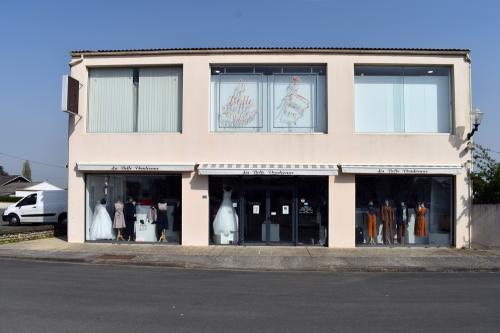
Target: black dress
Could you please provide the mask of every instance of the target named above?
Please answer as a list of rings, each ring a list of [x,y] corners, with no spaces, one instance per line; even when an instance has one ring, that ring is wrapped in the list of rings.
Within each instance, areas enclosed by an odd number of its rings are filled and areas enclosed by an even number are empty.
[[[125,228],[125,233],[124,237],[127,239],[130,237],[134,238],[134,228],[136,209],[135,205],[132,203],[128,202],[124,204],[123,214],[124,212],[125,223],[126,227]]]
[[[160,232],[164,229],[168,229],[168,223],[167,210],[159,209],[157,211],[157,228],[158,228]]]

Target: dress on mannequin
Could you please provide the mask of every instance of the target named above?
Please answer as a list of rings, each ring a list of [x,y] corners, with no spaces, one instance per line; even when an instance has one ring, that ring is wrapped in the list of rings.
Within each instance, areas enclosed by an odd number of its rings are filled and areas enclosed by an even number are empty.
[[[115,206],[115,211],[113,224],[113,228],[117,229],[121,229],[126,227],[126,225],[123,211],[124,207],[124,204],[120,201],[119,201],[115,203],[114,208]]]
[[[381,208],[381,217],[383,224],[384,243],[389,244],[391,244],[393,240],[392,230],[392,226],[394,221],[394,210],[390,205],[388,201],[386,201],[384,205]]]
[[[167,204],[166,202],[160,202],[159,204],[158,202],[157,219],[157,232],[159,236],[159,240],[162,241],[167,241],[166,234],[166,230],[168,229]]]
[[[377,234],[377,227],[376,229],[377,221],[377,208],[371,201],[368,205],[368,213],[367,211],[368,219],[368,229],[369,243],[374,244]]]
[[[96,240],[113,239],[114,237],[112,221],[106,209],[105,202],[104,203],[100,203],[96,205],[94,214],[92,219],[92,223],[90,227],[90,231],[89,236],[90,240]]]
[[[420,205],[416,210],[417,220],[416,218],[415,231],[414,229],[415,236],[422,237],[428,236],[427,235],[427,222],[425,218],[425,213],[426,215],[427,209],[424,205]]]
[[[408,209],[404,202],[401,202],[400,206],[398,206],[397,211],[396,217],[397,239],[399,244],[403,244],[404,242],[404,238],[406,237],[406,233],[408,221]]]
[[[231,195],[233,191],[228,191],[224,190],[223,196],[223,200],[219,209],[215,217],[213,225],[214,237],[214,242],[217,244],[225,244],[236,243],[238,240],[238,216],[232,204]]]
[[[135,214],[136,216],[136,208],[131,198],[130,200],[126,203],[125,203],[123,211],[124,213],[125,225],[126,223],[125,232],[125,238],[132,240],[134,236],[134,224],[136,219]]]

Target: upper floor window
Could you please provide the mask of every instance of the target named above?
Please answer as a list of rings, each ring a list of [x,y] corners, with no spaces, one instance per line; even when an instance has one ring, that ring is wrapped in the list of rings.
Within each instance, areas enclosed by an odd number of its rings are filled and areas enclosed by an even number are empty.
[[[88,120],[87,124],[88,132],[105,133],[152,132],[181,132],[181,91],[182,69],[178,67],[143,67],[139,68],[94,68],[89,70]]]
[[[211,130],[219,132],[293,132],[306,133],[327,131],[326,114],[326,66],[231,66],[211,67]]]
[[[390,133],[450,133],[452,122],[452,107],[450,87],[450,67],[394,67],[372,66],[355,66],[355,132]]]

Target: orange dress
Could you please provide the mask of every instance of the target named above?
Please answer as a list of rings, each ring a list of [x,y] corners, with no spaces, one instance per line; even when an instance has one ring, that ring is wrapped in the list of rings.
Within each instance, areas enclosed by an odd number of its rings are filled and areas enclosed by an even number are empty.
[[[377,236],[376,223],[377,217],[376,213],[368,213],[368,234],[370,238],[374,238]]]
[[[427,213],[427,208],[423,207],[424,208],[418,208],[416,209],[416,213],[417,217],[416,218],[416,222],[414,232],[415,236],[422,237],[428,236],[427,235],[427,223],[425,217],[426,211]]]

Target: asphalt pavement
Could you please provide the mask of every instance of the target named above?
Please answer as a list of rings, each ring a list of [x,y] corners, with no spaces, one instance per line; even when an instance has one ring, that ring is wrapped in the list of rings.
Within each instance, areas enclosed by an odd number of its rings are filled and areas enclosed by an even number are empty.
[[[500,323],[500,275],[496,273],[336,273],[314,272],[255,272],[212,270],[190,270],[186,269],[34,262],[30,261],[0,260],[0,318],[1,332],[252,332],[499,332]]]

